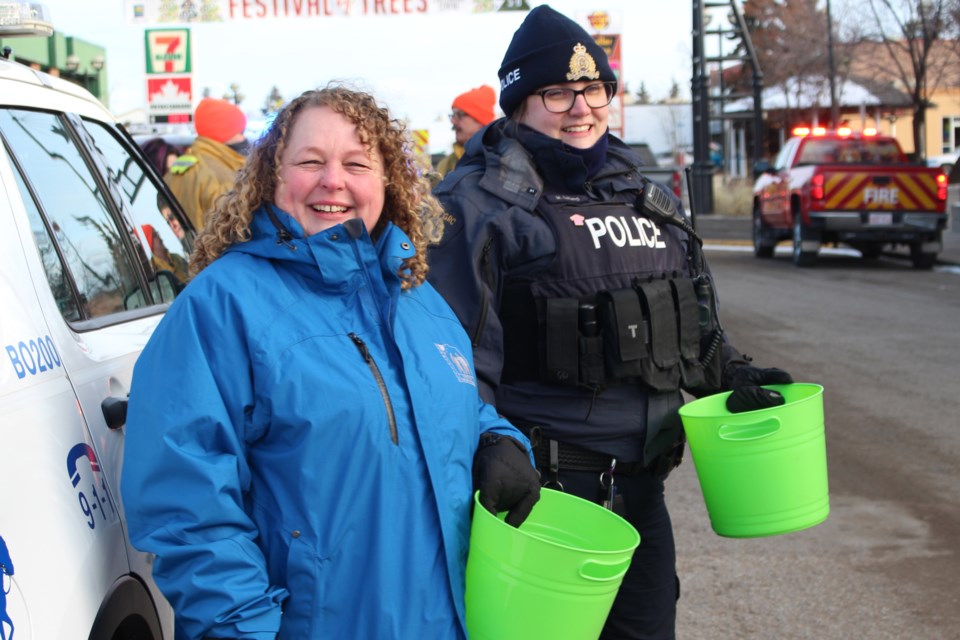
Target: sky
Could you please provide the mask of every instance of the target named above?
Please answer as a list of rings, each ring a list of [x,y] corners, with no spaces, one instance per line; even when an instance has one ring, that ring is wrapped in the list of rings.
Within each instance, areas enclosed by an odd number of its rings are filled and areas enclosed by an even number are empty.
[[[245,97],[241,107],[255,118],[274,85],[286,100],[333,80],[346,81],[373,94],[412,129],[429,131],[429,152],[447,152],[454,139],[447,116],[454,96],[484,83],[494,87],[499,95],[497,72],[511,37],[527,12],[444,15],[439,14],[281,18],[183,25],[191,29],[194,103],[199,101],[202,88],[209,88],[213,97],[222,97],[234,82]],[[666,97],[674,82],[690,96],[692,3],[671,0],[553,0],[547,4],[576,20],[596,11],[607,10],[621,26],[621,80],[635,93],[642,83],[653,100]],[[106,48],[109,107],[117,115],[146,106],[144,26],[133,24],[126,18],[123,0],[37,0],[47,6],[56,30]],[[445,0],[386,0],[387,4],[437,3]],[[295,2],[300,0],[246,0],[249,6],[262,2]],[[531,8],[544,2],[528,1]],[[344,0],[319,0],[333,4]]]

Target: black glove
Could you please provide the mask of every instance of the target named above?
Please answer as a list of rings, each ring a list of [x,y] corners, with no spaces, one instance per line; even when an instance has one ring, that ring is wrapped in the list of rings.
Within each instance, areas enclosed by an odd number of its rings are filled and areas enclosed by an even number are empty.
[[[518,441],[511,437],[493,433],[486,433],[481,437],[479,447],[474,457],[473,472],[474,488],[480,491],[479,502],[484,508],[495,515],[499,512],[508,511],[505,522],[517,528],[529,515],[533,507],[540,497],[539,475],[532,465],[525,447]]]
[[[759,368],[747,365],[738,367],[728,376],[727,385],[732,391],[726,402],[727,409],[732,413],[737,413],[762,409],[781,405],[785,403],[783,396],[777,391],[762,388],[762,385],[789,384],[793,382],[792,377],[786,371],[776,368]]]

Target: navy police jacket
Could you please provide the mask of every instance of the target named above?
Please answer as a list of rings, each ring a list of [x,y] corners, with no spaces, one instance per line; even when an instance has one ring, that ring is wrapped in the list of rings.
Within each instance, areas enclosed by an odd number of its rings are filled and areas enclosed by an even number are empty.
[[[688,248],[692,238],[681,228],[641,216],[632,206],[643,187],[639,158],[624,144],[610,135],[604,165],[589,177],[579,155],[565,152],[561,143],[503,118],[490,124],[468,142],[463,159],[434,191],[448,213],[442,239],[430,247],[430,281],[450,303],[465,326],[473,344],[475,361],[483,396],[515,423],[540,426],[544,436],[617,457],[622,462],[642,461],[648,464],[677,443],[681,428],[676,410],[682,404],[681,383],[665,390],[640,383],[614,385],[600,391],[548,383],[533,376],[519,380],[504,374],[513,349],[523,349],[538,336],[513,329],[513,323],[525,324],[549,298],[585,298],[627,288],[638,279],[693,278]],[[531,292],[538,303],[518,312],[511,300],[518,283]],[[720,350],[722,364],[741,358],[725,342]]]

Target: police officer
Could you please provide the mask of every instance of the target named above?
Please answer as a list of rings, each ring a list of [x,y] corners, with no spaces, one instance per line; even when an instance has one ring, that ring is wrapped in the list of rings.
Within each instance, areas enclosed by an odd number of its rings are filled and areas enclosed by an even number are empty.
[[[476,367],[488,401],[532,437],[543,485],[601,503],[624,516],[642,536],[601,638],[673,638],[678,589],[672,528],[663,493],[665,476],[679,461],[684,442],[677,410],[682,404],[681,388],[698,395],[736,388],[735,410],[749,410],[783,402],[760,385],[792,382],[786,371],[754,367],[724,340],[712,283],[695,233],[673,194],[644,179],[637,155],[608,132],[609,107],[618,83],[605,54],[583,28],[545,4],[532,10],[514,35],[502,62],[500,105],[505,115],[472,137],[458,166],[434,189],[449,215],[441,240],[430,249],[430,279],[455,310],[473,340]]]

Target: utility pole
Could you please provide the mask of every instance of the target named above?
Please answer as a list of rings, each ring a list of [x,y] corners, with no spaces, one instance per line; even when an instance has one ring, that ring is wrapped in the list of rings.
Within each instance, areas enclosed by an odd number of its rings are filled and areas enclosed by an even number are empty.
[[[831,128],[836,128],[840,125],[839,118],[839,106],[837,101],[836,82],[836,72],[834,56],[833,33],[831,9],[830,0],[826,0],[827,33],[828,51],[828,67],[831,105],[831,113],[830,124]]]
[[[692,169],[692,188],[691,199],[698,209],[697,213],[713,213],[713,188],[712,177],[714,168],[709,157],[709,146],[710,136],[709,87],[704,48],[704,7],[701,0],[692,0],[693,50],[693,67],[692,90],[694,161]]]

